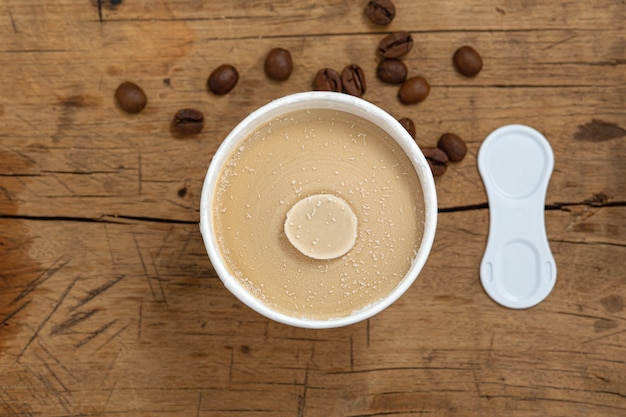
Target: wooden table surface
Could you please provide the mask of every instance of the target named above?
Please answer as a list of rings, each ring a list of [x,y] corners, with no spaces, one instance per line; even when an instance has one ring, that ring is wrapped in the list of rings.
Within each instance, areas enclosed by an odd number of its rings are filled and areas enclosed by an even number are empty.
[[[295,0],[275,1],[3,0],[0,5],[0,402],[1,416],[309,416],[625,416],[626,406],[626,2],[622,1],[396,0],[397,16],[389,26],[375,26],[362,14],[366,0]],[[468,143],[469,155],[436,180],[440,213],[434,249],[420,277],[399,302],[365,322],[332,330],[303,330],[269,321],[242,304],[223,287],[209,261],[198,229],[200,189],[212,155],[228,132],[252,110],[282,95],[309,90],[316,70],[327,66],[339,69],[354,62],[364,69],[369,87],[364,97],[397,117],[410,116],[418,126],[417,144],[431,147],[446,130],[460,134]],[[497,305],[482,290],[478,272],[488,233],[489,212],[475,157],[483,140],[494,128],[511,123],[528,124],[545,134],[554,149],[555,167],[548,189],[545,214],[548,237],[558,268],[557,286],[544,302],[529,310],[510,310]],[[397,88],[376,80],[376,46],[385,33],[410,30],[416,45],[405,59],[411,75],[423,75],[432,85],[431,95],[422,104],[405,106],[396,99]],[[206,128],[198,137],[176,138],[168,129],[174,112],[183,107],[195,107],[206,113]],[[266,52],[279,45],[292,51],[295,73],[285,83],[270,81],[261,70]],[[115,105],[113,91],[125,79],[141,84],[150,99],[145,111],[136,115],[126,114]],[[451,67],[452,52],[463,44],[473,45],[483,55],[484,69],[474,80],[462,77]],[[240,82],[230,94],[218,97],[206,91],[206,79],[214,68],[226,62],[238,67]]]

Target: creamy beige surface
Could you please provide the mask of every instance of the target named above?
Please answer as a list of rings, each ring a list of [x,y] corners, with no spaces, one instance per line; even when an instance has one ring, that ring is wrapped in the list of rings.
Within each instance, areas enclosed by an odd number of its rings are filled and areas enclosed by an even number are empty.
[[[346,316],[379,300],[393,290],[409,269],[419,246],[423,228],[424,206],[422,193],[418,178],[410,161],[397,144],[381,129],[367,121],[346,113],[327,110],[308,110],[291,113],[256,130],[229,159],[222,173],[215,196],[214,224],[220,247],[229,269],[254,295],[273,308],[293,316],[322,319]],[[302,199],[317,194],[332,194],[345,200],[356,216],[358,227],[354,246],[343,256],[326,260],[313,259],[303,254],[291,244],[283,230],[288,211]]]

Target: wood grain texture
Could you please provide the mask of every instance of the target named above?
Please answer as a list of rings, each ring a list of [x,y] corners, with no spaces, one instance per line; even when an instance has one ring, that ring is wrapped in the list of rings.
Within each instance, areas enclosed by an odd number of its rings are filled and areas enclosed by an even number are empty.
[[[459,0],[395,1],[398,13],[391,26],[375,26],[363,14],[364,1],[251,1],[5,0],[0,5],[0,288],[0,416],[301,416],[623,416],[626,412],[626,2],[620,1],[567,2]],[[344,328],[320,331],[292,328],[266,320],[237,301],[224,287],[209,262],[198,228],[200,189],[211,157],[227,133],[252,110],[280,96],[310,89],[315,72],[326,65],[339,70],[350,63],[362,65],[369,83],[365,98],[398,117],[411,117],[418,127],[417,144],[432,147],[443,132],[454,131],[467,140],[469,155],[436,180],[440,211],[435,247],[419,279],[398,302],[368,321]],[[554,148],[555,166],[546,201],[546,229],[558,268],[557,286],[546,301],[527,311],[499,308],[483,292],[477,272],[487,239],[489,216],[486,197],[475,163],[481,142],[493,129],[508,123],[525,123],[543,132]],[[396,99],[397,89],[375,79],[377,42],[395,29],[412,32],[416,44],[405,60],[411,75],[423,75],[433,86],[429,98],[419,105],[404,106]],[[197,138],[175,138],[168,128],[173,114],[183,106],[204,110],[207,126]],[[261,70],[266,51],[278,46],[291,50],[295,66],[293,76],[284,84],[268,80]],[[124,79],[139,83],[149,96],[148,107],[138,115],[126,115],[114,104],[113,91]],[[205,82],[212,69],[225,62],[237,66],[241,81],[231,93],[219,98],[207,92]],[[466,79],[455,73],[450,60],[455,49],[467,43],[483,55],[484,69],[475,79]]]

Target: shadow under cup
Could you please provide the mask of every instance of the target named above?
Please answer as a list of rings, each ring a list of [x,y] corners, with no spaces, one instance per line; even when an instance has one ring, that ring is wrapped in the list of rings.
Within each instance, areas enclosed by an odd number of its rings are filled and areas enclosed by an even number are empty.
[[[424,265],[431,250],[435,234],[437,219],[437,201],[434,180],[426,160],[413,139],[397,120],[378,107],[362,99],[345,94],[330,92],[306,92],[291,95],[275,100],[253,112],[234,128],[220,146],[210,164],[202,189],[200,213],[200,228],[209,257],[216,272],[228,290],[249,307],[272,320],[297,327],[312,328],[328,328],[346,326],[366,319],[382,311],[394,302],[408,289],[418,276]],[[410,162],[416,173],[423,197],[423,232],[419,246],[410,262],[408,271],[392,290],[377,300],[347,315],[328,319],[308,318],[294,314],[288,314],[259,299],[230,270],[217,234],[214,221],[215,205],[215,193],[221,181],[225,165],[231,160],[233,153],[259,128],[283,115],[301,110],[310,111],[318,109],[342,112],[354,115],[370,122],[388,134],[399,146]],[[242,251],[242,248],[228,248],[227,251]]]

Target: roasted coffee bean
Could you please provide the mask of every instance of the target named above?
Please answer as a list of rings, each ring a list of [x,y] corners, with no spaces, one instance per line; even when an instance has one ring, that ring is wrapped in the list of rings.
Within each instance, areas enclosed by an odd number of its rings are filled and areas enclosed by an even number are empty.
[[[467,147],[464,141],[457,135],[453,133],[444,133],[440,138],[437,144],[437,147],[442,150],[446,153],[450,161],[455,162],[461,161],[465,156],[467,152]]]
[[[395,16],[396,12],[395,6],[391,0],[372,0],[368,2],[365,8],[365,13],[370,20],[375,24],[384,25],[388,24],[392,21]]]
[[[273,48],[268,54],[265,60],[264,67],[266,75],[270,78],[277,81],[284,81],[289,78],[293,70],[293,64],[291,55],[288,50],[281,48]]]
[[[209,76],[207,83],[209,90],[216,94],[221,95],[226,94],[232,90],[238,82],[239,76],[235,67],[229,64],[223,64],[215,69]]]
[[[481,71],[483,64],[481,56],[475,49],[470,46],[463,46],[455,51],[453,58],[454,65],[460,73],[468,77],[472,77],[476,75]]]
[[[400,86],[398,96],[401,102],[405,104],[413,104],[418,103],[426,99],[430,91],[430,86],[424,78],[420,76],[416,76],[408,79]]]
[[[408,71],[406,66],[401,60],[393,58],[395,59],[385,59],[381,61],[377,67],[377,77],[382,81],[386,83],[395,84],[401,84],[406,80]]]
[[[330,68],[324,68],[318,71],[314,79],[313,85],[315,90],[319,91],[323,91],[342,92],[342,85],[341,76],[334,70]]]
[[[413,45],[413,39],[411,34],[407,32],[396,32],[387,36],[381,40],[378,46],[378,50],[381,56],[385,58],[398,58],[408,53],[411,49]]]
[[[416,128],[414,122],[409,118],[405,117],[398,120],[400,123],[407,131],[411,136],[414,140],[416,137]]]
[[[422,151],[429,165],[434,176],[440,176],[446,171],[448,162],[448,157],[445,152],[438,148],[430,147],[432,148],[423,148]]]
[[[366,90],[366,85],[365,76],[363,71],[359,65],[353,64],[344,68],[341,74],[341,79],[342,83],[343,91],[348,94],[359,97],[363,96]]]
[[[176,132],[183,135],[196,134],[201,132],[204,126],[204,117],[203,113],[194,109],[186,108],[178,111],[175,115],[173,121],[173,127]]]
[[[118,86],[115,92],[115,97],[120,107],[125,111],[129,113],[137,113],[143,110],[147,103],[147,97],[144,91],[139,86],[134,83],[126,81]]]

